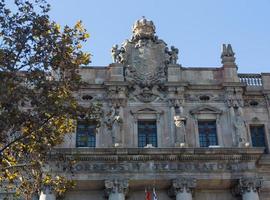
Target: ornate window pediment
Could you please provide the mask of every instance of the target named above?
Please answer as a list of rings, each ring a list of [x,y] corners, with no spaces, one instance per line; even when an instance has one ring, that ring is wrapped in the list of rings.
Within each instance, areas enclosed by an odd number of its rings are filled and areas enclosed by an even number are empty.
[[[132,110],[131,111],[132,114],[163,114],[163,111],[157,110],[153,108],[147,107],[145,108],[140,108]]]
[[[222,114],[223,111],[215,107],[208,105],[203,105],[201,106],[200,106],[194,109],[190,110],[190,112],[192,115],[205,114],[214,114],[218,115]]]

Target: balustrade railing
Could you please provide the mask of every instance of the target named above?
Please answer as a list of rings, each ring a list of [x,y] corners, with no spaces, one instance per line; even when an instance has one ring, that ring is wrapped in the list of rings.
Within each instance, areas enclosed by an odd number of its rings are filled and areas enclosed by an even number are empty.
[[[240,82],[246,83],[249,86],[262,86],[262,81],[261,74],[238,74],[238,76],[240,80]]]

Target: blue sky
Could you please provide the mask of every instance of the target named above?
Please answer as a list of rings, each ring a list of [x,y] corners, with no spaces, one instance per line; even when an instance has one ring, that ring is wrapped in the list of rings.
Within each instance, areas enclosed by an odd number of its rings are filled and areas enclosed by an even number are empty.
[[[112,62],[110,51],[113,44],[120,44],[131,36],[131,27],[135,21],[143,16],[154,21],[156,28],[157,35],[166,42],[169,46],[174,45],[180,50],[178,63],[186,67],[218,67],[221,65],[220,60],[221,43],[231,43],[236,55],[236,61],[239,68],[239,72],[270,72],[270,0],[160,0],[48,0],[52,6],[51,15],[52,19],[62,25],[66,24],[71,25],[75,24],[77,20],[82,20],[84,25],[90,34],[90,38],[86,44],[84,44],[84,49],[93,55],[91,66],[106,66]]]

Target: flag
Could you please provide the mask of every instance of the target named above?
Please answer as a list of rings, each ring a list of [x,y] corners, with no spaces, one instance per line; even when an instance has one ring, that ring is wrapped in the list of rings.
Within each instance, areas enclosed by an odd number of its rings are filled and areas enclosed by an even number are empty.
[[[151,200],[151,193],[147,190],[145,188],[146,197],[145,195],[145,200]]]
[[[155,189],[155,188],[153,188],[153,200],[159,200],[157,199],[157,195]]]

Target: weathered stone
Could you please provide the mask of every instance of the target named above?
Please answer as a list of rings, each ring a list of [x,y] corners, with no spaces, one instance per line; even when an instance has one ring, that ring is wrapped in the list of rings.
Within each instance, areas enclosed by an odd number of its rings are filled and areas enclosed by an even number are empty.
[[[51,171],[75,180],[77,184],[76,188],[66,194],[66,200],[95,200],[102,199],[105,183],[105,193],[110,200],[125,199],[129,188],[129,200],[145,199],[145,190],[155,188],[159,199],[168,200],[167,189],[172,188],[170,194],[179,199],[192,199],[192,192],[196,200],[213,199],[226,200],[237,200],[230,191],[239,177],[238,193],[244,199],[258,199],[258,191],[261,187],[261,181],[250,181],[247,177],[259,175],[265,178],[265,184],[260,195],[261,200],[267,199],[270,188],[270,180],[269,155],[263,152],[269,152],[270,114],[270,78],[269,73],[257,74],[238,74],[235,55],[230,45],[224,45],[221,57],[222,66],[217,68],[203,67],[184,67],[179,64],[178,54],[179,50],[173,46],[169,49],[167,44],[156,36],[154,23],[144,18],[134,23],[132,37],[121,45],[112,47],[113,64],[103,67],[81,67],[80,72],[84,86],[74,94],[80,104],[85,105],[98,101],[102,103],[103,115],[100,127],[96,135],[96,148],[76,148],[76,133],[68,134],[59,149],[54,149],[50,155]],[[152,136],[156,137],[157,147],[153,147],[147,140],[144,148],[139,148],[139,126],[142,121],[153,121]],[[201,121],[215,122],[212,129],[203,129],[206,135],[215,130],[216,144],[201,148],[202,136],[198,126]],[[265,147],[254,148],[254,138],[250,130],[250,125],[264,127]],[[55,198],[54,194],[43,191],[40,198],[46,200]],[[72,159],[77,161],[73,166],[68,165]],[[192,178],[196,178],[196,185]],[[172,178],[176,180],[171,184]]]

